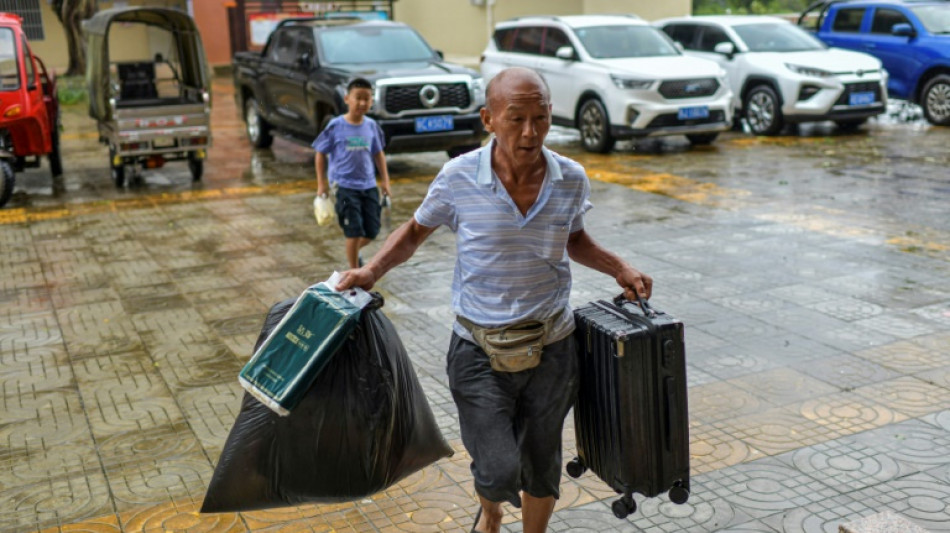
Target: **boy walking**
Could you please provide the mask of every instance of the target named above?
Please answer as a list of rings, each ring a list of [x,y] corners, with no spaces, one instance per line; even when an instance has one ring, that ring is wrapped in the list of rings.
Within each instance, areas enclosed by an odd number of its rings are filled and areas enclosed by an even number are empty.
[[[379,234],[381,206],[376,184],[376,170],[379,171],[382,191],[386,195],[390,195],[390,183],[384,152],[384,137],[377,123],[366,115],[373,103],[373,89],[371,83],[363,78],[355,78],[349,82],[344,100],[347,106],[347,113],[331,120],[312,145],[316,152],[315,163],[318,186],[317,195],[327,198],[330,182],[337,184],[335,211],[346,240],[345,250],[350,269],[362,266],[361,250]]]

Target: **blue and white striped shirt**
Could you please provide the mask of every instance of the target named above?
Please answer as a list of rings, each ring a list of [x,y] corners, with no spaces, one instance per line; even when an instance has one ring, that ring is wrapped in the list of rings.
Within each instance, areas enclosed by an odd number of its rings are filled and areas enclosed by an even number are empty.
[[[524,216],[491,168],[492,142],[487,146],[449,161],[431,184],[427,195],[415,214],[415,221],[426,227],[448,226],[456,235],[457,252],[452,289],[454,312],[483,327],[497,327],[529,320],[543,320],[564,310],[545,340],[546,344],[559,340],[573,331],[574,321],[568,301],[571,287],[571,275],[566,245],[569,234],[584,228],[583,215],[591,206],[589,200],[590,184],[582,166],[545,148],[541,150],[548,166],[538,198]],[[471,341],[471,334],[456,321],[453,331]]]

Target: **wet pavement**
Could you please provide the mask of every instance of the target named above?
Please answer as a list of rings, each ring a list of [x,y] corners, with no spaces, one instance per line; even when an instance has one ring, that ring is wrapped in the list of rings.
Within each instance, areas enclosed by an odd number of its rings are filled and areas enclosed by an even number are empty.
[[[576,480],[565,476],[551,531],[836,531],[840,524],[888,510],[930,531],[950,531],[950,157],[950,131],[903,119],[897,110],[894,118],[873,121],[856,133],[840,134],[829,125],[805,126],[774,139],[727,133],[710,147],[696,149],[679,138],[622,143],[611,156],[584,154],[570,130],[553,131],[549,146],[584,163],[592,179],[594,209],[586,222],[593,236],[657,280],[653,304],[686,322],[693,492],[686,505],[637,497],[639,509],[625,521],[611,515],[613,492],[589,473]],[[249,150],[226,78],[214,86],[214,143],[203,181],[193,185],[185,163],[170,163],[118,191],[110,182],[106,149],[96,143],[95,125],[77,108],[65,114],[63,179],[51,180],[45,167],[17,175],[17,191],[0,220],[0,531],[208,531],[468,531],[477,506],[443,366],[452,315],[447,302],[455,246],[450,232],[439,229],[409,262],[393,271],[376,287],[387,297],[385,310],[404,340],[440,425],[457,454],[361,502],[214,515],[196,513],[243,394],[237,380],[269,306],[344,267],[341,231],[314,224],[312,152],[279,139],[270,151]],[[390,156],[395,201],[388,230],[410,216],[446,155],[432,153]],[[617,293],[610,279],[575,264],[574,305]],[[573,457],[574,441],[570,419],[565,432],[565,458]],[[504,530],[521,531],[517,513],[508,511]]]

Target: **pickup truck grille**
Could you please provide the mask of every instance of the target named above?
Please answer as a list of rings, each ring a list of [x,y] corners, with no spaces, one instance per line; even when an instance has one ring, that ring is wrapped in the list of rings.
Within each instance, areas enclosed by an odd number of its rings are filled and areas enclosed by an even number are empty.
[[[703,78],[701,79],[691,79],[666,81],[660,84],[659,91],[662,96],[668,99],[677,99],[710,96],[716,93],[719,87],[718,81],[714,78]]]
[[[871,92],[875,93],[875,103],[880,104],[882,100],[882,97],[879,82],[875,81],[871,82],[849,83],[844,85],[845,89],[834,104],[836,106],[847,106],[850,102],[849,98],[852,93]]]
[[[386,87],[384,98],[385,110],[389,113],[398,113],[413,110],[427,110],[420,97],[420,91],[426,84],[412,84]],[[470,105],[469,89],[465,83],[446,83],[444,84],[432,84],[439,89],[439,100],[431,107],[436,108],[456,107],[465,109]]]

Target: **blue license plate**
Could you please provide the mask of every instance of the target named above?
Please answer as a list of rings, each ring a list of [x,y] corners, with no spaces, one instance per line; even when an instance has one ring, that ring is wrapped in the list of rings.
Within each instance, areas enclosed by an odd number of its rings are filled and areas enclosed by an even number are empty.
[[[684,107],[679,109],[677,115],[678,119],[682,120],[697,119],[708,118],[709,114],[708,106],[695,106],[691,107]]]
[[[454,129],[454,121],[452,115],[437,115],[435,116],[417,117],[415,120],[415,129],[416,133],[438,132],[443,131],[449,131]]]
[[[863,105],[867,105],[875,103],[876,99],[874,92],[857,92],[849,94],[849,105],[854,106]]]

